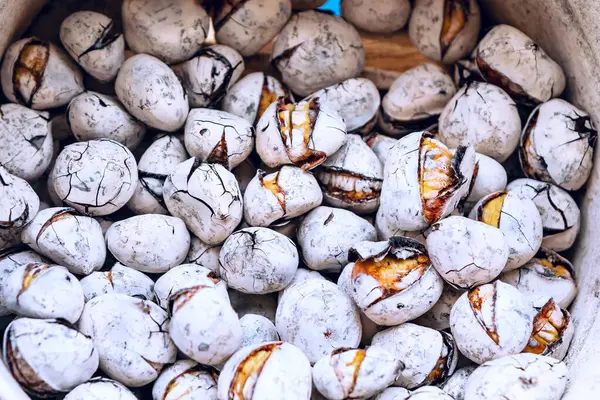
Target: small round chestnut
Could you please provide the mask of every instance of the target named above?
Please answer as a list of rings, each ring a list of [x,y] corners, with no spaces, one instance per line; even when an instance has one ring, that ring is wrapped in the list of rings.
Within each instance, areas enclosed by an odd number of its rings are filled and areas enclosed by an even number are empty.
[[[450,395],[454,400],[464,400],[465,391],[468,380],[470,376],[477,367],[476,365],[470,365],[456,370],[440,387],[443,391]]]
[[[117,262],[109,271],[96,271],[80,280],[86,302],[101,295],[109,293],[121,293],[133,297],[150,301],[154,301],[155,297],[154,292],[154,281],[149,277],[143,273]]]
[[[152,400],[178,400],[182,399],[217,400],[217,375],[216,371],[208,367],[202,366],[191,360],[180,360],[165,368],[154,383],[152,389]]]
[[[218,278],[211,270],[202,266],[194,264],[181,264],[171,269],[159,277],[155,283],[153,289],[156,299],[156,303],[165,310],[169,310],[169,304],[171,300],[171,296],[185,289],[201,286],[217,287],[224,297],[227,297],[227,289],[225,283]]]
[[[411,5],[409,0],[380,0],[375,3],[366,2],[362,0],[343,0],[341,3],[341,16],[358,28],[364,31],[376,33],[390,33],[403,28],[408,21],[411,10]]]
[[[126,400],[137,400],[137,397],[124,385],[114,380],[102,377],[97,377],[91,379],[88,381],[79,385],[72,390],[65,396],[64,400],[89,400],[94,398]]]
[[[195,264],[207,268],[212,271],[218,276],[220,275],[219,270],[220,269],[219,262],[219,254],[222,246],[209,245],[203,242],[195,236],[192,235],[191,240],[190,248],[185,260],[186,263]]]
[[[569,312],[560,308],[556,302],[552,298],[542,307],[537,309],[537,314],[533,320],[533,330],[528,344],[523,351],[525,353],[530,353],[553,357],[562,361],[565,357],[574,334],[575,329]]]
[[[16,176],[9,173],[4,167],[0,166],[0,248],[9,247],[21,243],[21,232],[26,225],[33,219],[40,209],[40,201],[38,196],[31,186],[24,180]]]
[[[392,138],[378,133],[374,132],[363,138],[365,142],[373,151],[377,156],[381,162],[382,166],[384,166],[391,148],[395,145],[398,139]]]
[[[264,316],[253,314],[246,314],[240,318],[240,322],[242,329],[243,335],[241,347],[242,347],[280,340],[277,330],[273,322]]]
[[[450,328],[449,316],[452,308],[458,299],[464,292],[464,290],[456,289],[451,285],[446,283],[439,299],[432,308],[418,318],[414,320],[416,324],[438,330],[442,330]]]

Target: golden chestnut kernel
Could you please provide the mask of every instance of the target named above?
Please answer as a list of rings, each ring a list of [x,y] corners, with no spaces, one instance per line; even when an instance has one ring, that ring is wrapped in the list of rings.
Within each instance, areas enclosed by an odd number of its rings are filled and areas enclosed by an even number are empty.
[[[560,308],[553,299],[550,299],[542,308],[535,317],[533,323],[533,331],[527,346],[523,351],[526,353],[543,354],[550,345],[560,340],[569,323],[569,318]]]
[[[452,167],[452,156],[451,152],[437,141],[429,137],[424,135],[421,141],[419,160],[419,175],[421,199],[423,206],[423,215],[426,221],[431,222],[438,221],[443,212],[444,204],[446,203],[448,196],[458,183],[455,172]]]
[[[261,346],[253,350],[241,361],[237,367],[230,385],[229,392],[229,399],[234,400],[251,400],[253,392],[259,376],[266,363],[271,356],[274,350],[278,348],[284,342],[276,342]],[[245,392],[250,393],[249,397],[245,397]],[[252,385],[246,389],[247,384]]]
[[[482,222],[495,227],[498,228],[500,224],[502,210],[504,202],[506,198],[507,194],[506,192],[500,192],[495,196],[489,199],[483,204],[481,206],[480,210],[478,210],[478,220]]]
[[[264,179],[264,176],[259,176],[259,178],[261,185],[271,192],[277,199],[284,213],[286,212],[286,208],[285,191],[279,185],[278,179],[279,181],[280,172],[277,172],[273,178],[268,179]]]
[[[447,51],[456,37],[457,37],[466,25],[470,12],[469,0],[446,0],[444,3],[444,18],[440,34],[441,58],[443,59]]]
[[[499,344],[499,336],[496,324],[496,295],[497,291],[496,284],[494,282],[492,291],[486,292],[484,293],[481,286],[474,289],[468,292],[468,298],[470,306],[476,319],[480,325],[486,332],[489,337],[497,344]],[[491,313],[491,320],[487,321],[484,315],[484,302]]]

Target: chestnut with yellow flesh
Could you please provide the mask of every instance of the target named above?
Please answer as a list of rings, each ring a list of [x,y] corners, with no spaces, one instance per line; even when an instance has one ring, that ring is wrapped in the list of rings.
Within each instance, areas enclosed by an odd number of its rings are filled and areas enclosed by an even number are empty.
[[[535,258],[534,261],[536,261],[536,269],[541,269],[541,273],[546,276],[561,278],[566,279],[571,279],[572,277],[571,273],[568,268],[563,265],[558,263],[554,263],[550,260],[546,258]]]
[[[368,306],[369,307],[404,290],[422,276],[430,265],[429,257],[421,254],[405,259],[399,259],[389,256],[382,259],[372,258],[356,261],[351,274],[351,279],[354,280],[361,274],[369,275],[379,283],[379,288],[382,292],[381,296]],[[409,277],[412,279],[404,279]]]
[[[43,80],[43,75],[48,61],[50,50],[50,45],[37,39],[33,39],[24,46],[19,55],[13,71],[13,82],[15,90],[15,95],[20,102],[25,105],[31,106],[35,94]]]
[[[319,178],[325,186],[328,194],[343,201],[350,203],[359,203],[378,198],[381,191],[382,180],[368,177],[364,177],[354,173],[338,169],[326,169],[319,173]],[[358,189],[357,185],[363,188],[368,187],[368,190]],[[349,191],[348,187],[353,187]]]
[[[269,106],[278,99],[279,96],[285,96],[285,93],[280,93],[274,85],[274,81],[265,75],[264,77],[262,89],[259,104],[257,115],[255,120],[255,124],[261,117]]]
[[[420,153],[420,190],[423,207],[423,214],[426,221],[430,222],[434,222],[438,220],[443,208],[444,198],[444,193],[456,185],[456,179],[452,170],[452,155],[449,150],[441,146],[432,139],[428,137],[424,137],[421,142]]]
[[[354,369],[353,370],[352,382],[349,388],[345,389],[344,390],[346,397],[350,396],[354,390],[356,386],[357,380],[360,370],[360,368],[366,356],[366,350],[362,349],[356,350],[356,352],[352,360],[348,363],[346,363],[346,367],[350,367]],[[342,382],[344,373],[336,368],[339,364],[340,358],[339,357],[334,368],[337,377],[340,382]],[[342,353],[352,349],[344,348],[333,350],[332,355],[333,356],[336,354]]]
[[[182,290],[175,294],[174,295],[174,300],[172,309],[172,313],[174,313],[182,307],[199,291],[205,288],[209,288],[209,286],[203,285],[198,285],[193,287]]]
[[[185,371],[174,377],[169,383],[166,388],[162,397],[163,399],[167,399],[170,393],[173,392],[178,385],[189,376],[199,377],[205,374],[201,366],[197,366],[193,368]],[[180,399],[185,397],[196,389],[196,387],[188,385],[187,389],[183,392],[175,394],[178,396],[174,400]]]
[[[496,344],[499,344],[499,336],[497,330],[495,318],[496,298],[496,283],[494,283],[492,292],[482,293],[481,287],[478,287],[472,290],[468,293],[468,298],[470,306],[474,314],[476,319],[487,334]],[[491,321],[486,321],[483,311],[484,305],[489,307],[491,310]]]
[[[528,346],[522,351],[526,353],[543,354],[547,347],[560,340],[561,337],[568,324],[568,319],[560,308],[553,299],[550,299],[542,308],[534,319],[534,327]]]
[[[480,221],[487,224],[498,228],[500,224],[501,215],[503,206],[507,193],[503,193],[489,200],[484,204],[482,205],[478,219]]]
[[[286,208],[285,193],[283,189],[279,185],[278,181],[280,173],[281,172],[277,172],[273,178],[269,179],[263,179],[261,175],[259,178],[262,185],[264,187],[268,190],[275,195],[284,213],[286,212]]]
[[[251,351],[241,363],[237,367],[229,389],[229,400],[252,400],[253,392],[259,376],[266,363],[272,354],[274,350],[280,346],[283,342],[277,342],[264,345]],[[251,386],[246,388],[247,384]]]
[[[446,0],[444,6],[444,20],[440,34],[441,56],[442,60],[454,40],[465,26],[469,15],[469,0]]]
[[[446,367],[448,360],[449,353],[441,355],[436,364],[435,368],[430,372],[425,381],[429,384],[434,384],[442,380],[445,376],[447,372]]]
[[[38,242],[41,236],[46,229],[55,222],[59,221],[61,219],[74,216],[70,211],[66,210],[61,210],[55,214],[48,220],[43,224],[41,228],[36,237],[36,243]]]
[[[28,264],[25,270],[22,283],[22,286],[17,296],[17,303],[20,296],[28,289],[31,284],[39,275],[43,271],[49,268],[49,265],[33,264]]]

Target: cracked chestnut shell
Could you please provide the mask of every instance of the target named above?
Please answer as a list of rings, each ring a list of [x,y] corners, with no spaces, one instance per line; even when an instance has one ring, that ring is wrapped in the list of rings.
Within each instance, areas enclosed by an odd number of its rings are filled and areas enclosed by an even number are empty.
[[[316,175],[322,189],[324,198],[326,203],[335,207],[348,209],[357,213],[374,213],[379,205],[379,200],[383,179],[383,167],[377,156],[358,135],[348,134],[344,145],[335,153],[329,157],[325,161],[317,170]]]
[[[381,162],[382,166],[384,166],[391,148],[395,145],[398,139],[392,138],[382,134],[374,132],[362,138],[365,142],[377,156]]]
[[[321,105],[318,98],[302,101],[298,103],[291,103],[286,98],[280,97],[268,107],[257,124],[256,135],[256,150],[262,161],[268,166],[273,168],[281,165],[292,164],[305,170],[313,169],[324,162],[326,158],[336,152],[346,142],[346,126],[342,118],[335,112],[325,106]]]
[[[416,131],[426,129],[435,124],[444,107],[456,92],[456,88],[449,74],[442,68],[437,65],[429,63],[423,63],[404,72],[393,82],[389,90],[383,98],[381,113],[378,120],[380,128],[386,133],[392,135],[403,135]]]
[[[124,33],[127,44],[135,53],[145,53],[156,57],[169,64],[182,62],[188,59],[201,48],[208,34],[210,22],[210,18],[200,2],[193,0],[124,0],[121,9]]]
[[[23,228],[27,224],[32,220],[37,213],[40,207],[40,201],[38,195],[26,181],[16,176],[9,173],[4,167],[0,166],[0,248],[3,248],[19,244],[21,242],[20,235]]]
[[[453,305],[464,292],[463,290],[457,289],[446,283],[439,299],[432,308],[414,321],[416,324],[438,330],[442,330],[450,328],[449,319],[450,312]]]
[[[409,37],[418,50],[428,58],[447,64],[451,64],[469,54],[476,44],[481,26],[481,15],[477,0],[415,0],[408,28]]]
[[[498,87],[484,82],[470,82],[461,88],[445,106],[439,118],[439,139],[449,147],[454,148],[460,145],[475,145],[475,151],[493,158],[499,162],[505,161],[514,151],[518,147],[521,128],[521,121],[515,103],[505,91]]]
[[[309,400],[312,387],[310,363],[300,349],[289,343],[278,341],[244,347],[235,353],[227,362],[221,371],[218,381],[218,398],[236,400],[272,400],[281,399],[283,393],[289,399]]]
[[[53,397],[62,392],[67,392],[91,378],[98,368],[99,362],[98,352],[89,337],[79,332],[66,321],[57,319],[41,319],[21,318],[14,321],[5,329],[3,343],[3,353],[4,363],[16,381],[28,392],[35,396],[44,397]]]
[[[106,255],[106,248],[102,231],[99,223],[91,217],[79,215],[71,208],[49,208],[39,211],[31,222],[26,226],[21,235],[22,241],[38,253],[49,258],[57,264],[67,267],[72,274],[87,275],[96,270],[100,269],[104,263]]]
[[[205,107],[210,108],[216,107],[229,89],[240,77],[244,69],[244,62],[242,56],[235,50],[227,46],[218,44],[202,48],[195,53],[194,58],[171,67],[180,79],[185,90],[186,90],[191,108]]]
[[[89,11],[79,11],[69,15],[60,25],[60,41],[71,57],[90,75],[102,82],[110,82],[114,80],[125,58],[125,42],[122,34],[116,29],[112,19],[100,13]]]
[[[412,389],[427,385],[436,385],[443,382],[448,376],[452,375],[457,363],[458,355],[452,335],[444,331],[439,331],[410,323],[407,323],[378,332],[373,338],[372,345],[381,347],[392,353],[394,357],[402,362],[404,367],[396,379],[394,385]]]
[[[547,249],[541,248],[535,256],[521,268],[503,273],[499,278],[502,281],[515,287],[529,299],[535,307],[542,307],[551,297],[555,300],[561,308],[565,309],[571,304],[577,293],[577,288],[573,266],[566,258],[551,250]]]
[[[519,157],[524,174],[528,177],[557,185],[564,189],[572,191],[580,189],[586,182],[592,170],[594,150],[598,134],[588,113],[561,99],[554,99],[538,106],[530,115],[521,135],[519,150]]]
[[[475,153],[473,147],[459,147],[454,154],[441,142],[426,131],[412,133],[400,139],[390,151],[384,169],[384,179],[381,192],[379,209],[376,218],[376,226],[380,237],[391,237],[403,231],[413,231],[422,230],[452,213],[457,207],[462,198],[468,193],[475,165]]]
[[[189,157],[183,144],[176,136],[170,135],[165,135],[155,140],[146,150],[139,159],[138,166],[138,181],[134,192],[131,198],[127,203],[127,207],[135,214],[169,214],[163,198],[163,193],[164,183],[168,175],[174,171],[177,165],[185,161]]]
[[[468,380],[470,376],[477,367],[474,365],[470,365],[456,370],[440,387],[444,392],[450,395],[453,399],[458,400],[464,400],[464,394]]]
[[[473,208],[469,214],[469,218],[498,228],[504,235],[509,254],[504,271],[510,271],[523,265],[531,259],[537,252],[542,244],[543,232],[542,220],[537,208],[533,201],[514,192],[500,191],[489,194],[481,199]]]
[[[245,119],[254,126],[259,120],[268,107],[280,97],[284,97],[288,101],[293,102],[294,98],[288,88],[281,84],[277,79],[262,72],[252,72],[241,79],[229,88],[222,101],[222,110],[241,117]]]
[[[492,283],[483,285],[464,293],[453,306],[450,315],[450,322],[452,334],[461,353],[471,360],[479,364],[508,355],[516,354],[522,351],[528,343],[532,330],[532,320],[535,312],[526,298],[515,288],[500,281],[496,281]]]
[[[86,302],[101,295],[109,293],[121,293],[129,296],[151,301],[155,300],[154,289],[154,281],[149,277],[143,273],[117,262],[113,266],[109,271],[96,271],[80,280]]]
[[[2,147],[0,154],[0,165],[13,175],[31,182],[35,181],[44,173],[51,163],[54,147],[49,116],[48,112],[36,111],[17,104],[2,104],[0,108],[0,140]]]
[[[191,158],[178,165],[165,181],[163,192],[164,201],[170,213],[182,219],[190,231],[206,244],[215,245],[222,243],[235,229],[242,219],[243,209],[243,203],[238,184],[233,174],[219,164],[201,163],[197,158]]]
[[[65,396],[64,400],[87,400],[94,396],[107,399],[132,400],[137,400],[137,397],[124,385],[116,381],[102,377],[96,377],[84,383],[79,385]]]
[[[565,87],[566,79],[563,70],[555,61],[551,59],[543,49],[529,37],[518,29],[508,25],[497,25],[486,34],[478,45],[473,58],[478,72],[484,80],[505,90],[515,101],[529,105],[545,102],[552,98],[560,96]]]
[[[433,266],[446,282],[460,289],[469,289],[479,285],[491,282],[502,272],[508,259],[509,251],[502,231],[496,227],[461,216],[451,216],[431,226],[431,230],[427,237],[427,247]]]
[[[260,227],[256,228],[245,228],[232,233],[223,244],[219,257],[220,274],[230,288],[246,293],[257,294],[266,294],[282,290],[290,284],[298,267],[299,259],[297,248],[293,241],[285,236],[267,228]]]
[[[283,81],[293,92],[302,96],[306,96],[318,90],[350,78],[358,76],[363,69],[365,56],[361,38],[356,29],[341,18],[325,13],[311,10],[295,14],[279,34],[274,44],[271,59],[274,66],[281,72]]]
[[[219,254],[222,246],[209,245],[203,242],[195,236],[192,235],[191,240],[190,249],[185,261],[187,263],[194,264],[205,267],[214,272],[219,277]]]
[[[568,380],[568,369],[564,363],[551,357],[528,354],[516,354],[487,362],[475,370],[471,375],[467,383],[464,400],[489,400],[503,398],[541,400],[557,400],[561,399],[566,388]]]
[[[220,43],[231,47],[239,52],[242,56],[247,57],[255,54],[273,39],[282,29],[290,17],[292,12],[290,0],[222,0],[209,2],[214,24],[216,41]]]
[[[328,399],[342,400],[349,398],[366,398],[376,394],[394,382],[396,377],[404,367],[401,361],[384,348],[377,346],[372,346],[365,349],[359,349],[339,348],[334,350],[328,355],[316,362],[313,368],[313,380],[315,388]]]
[[[537,314],[533,320],[533,330],[528,344],[522,352],[550,356],[558,360],[564,360],[574,333],[574,327],[569,312],[560,308],[556,302],[552,298],[542,307],[537,309]]]
[[[61,49],[53,44],[35,37],[30,37],[19,40],[10,45],[4,55],[0,72],[0,80],[4,94],[11,102],[21,104],[29,108],[41,110],[59,107],[65,105],[75,96],[84,90],[82,73],[68,55]]]
[[[544,238],[543,236],[542,246],[555,251],[564,251],[570,248],[573,244],[580,230],[580,211],[578,205],[569,193],[555,185],[530,179],[518,179],[507,185],[507,190],[515,192],[522,196],[529,198],[535,203],[542,218],[543,230]]]
[[[155,382],[152,389],[152,396],[153,400],[175,400],[188,398],[189,399],[217,400],[217,385],[216,380],[218,379],[217,372],[211,368],[200,365],[194,361],[190,360],[179,360],[174,364],[165,368]]]
[[[390,33],[398,30],[404,27],[408,20],[411,10],[411,3],[407,0],[380,0],[375,3],[372,3],[361,0],[341,0],[341,16],[358,28],[364,31],[378,33]]]
[[[190,156],[198,158],[202,162],[220,164],[230,171],[245,160],[250,154],[254,146],[255,131],[253,126],[243,118],[223,111],[203,108],[190,110],[184,129],[184,136],[185,146]]]
[[[67,108],[66,115],[68,126],[77,141],[85,141],[104,138],[116,141],[133,150],[140,144],[146,133],[146,126],[131,116],[119,102],[113,97],[90,91],[86,91],[73,98]]]
[[[440,297],[443,289],[443,281],[434,269],[424,246],[415,240],[402,237],[392,237],[389,241],[375,242],[360,242],[349,249],[348,256],[351,267],[350,281],[353,299],[366,316],[379,325],[391,326],[400,324],[418,317],[430,309]]]
[[[360,344],[362,329],[359,312],[351,299],[335,284],[329,281],[317,279],[310,279],[303,282],[297,283],[287,288],[281,297],[277,309],[275,324],[282,340],[290,343],[301,349],[312,364],[330,353],[332,348],[346,347],[355,348]]]
[[[158,376],[164,364],[172,363],[176,360],[177,350],[169,335],[169,321],[167,313],[157,305],[152,302],[135,298],[122,294],[113,293],[99,296],[92,299],[86,303],[78,325],[80,332],[91,337],[95,348],[99,355],[102,371],[110,377],[130,387],[139,387],[154,381]]]
[[[476,164],[468,195],[465,201],[464,209],[469,209],[478,201],[485,196],[494,192],[501,191],[506,188],[508,179],[506,170],[502,164],[492,158],[476,152]]]
[[[57,195],[60,199],[78,211],[87,215],[94,216],[108,215],[118,210],[126,204],[133,195],[137,184],[138,176],[137,163],[131,151],[121,144],[115,141],[107,139],[97,139],[84,142],[78,142],[64,147],[57,157],[50,180]]]
[[[250,345],[261,344],[267,342],[276,341],[280,340],[277,330],[273,322],[264,316],[253,314],[247,314],[240,318],[243,335],[241,347],[245,347]]]
[[[192,288],[196,286],[206,286],[219,288],[223,296],[227,297],[227,290],[225,282],[218,278],[214,272],[200,265],[190,264],[181,264],[171,269],[162,275],[157,279],[153,290],[156,297],[156,303],[164,309],[168,311],[170,298],[175,293],[177,293],[185,289]]]

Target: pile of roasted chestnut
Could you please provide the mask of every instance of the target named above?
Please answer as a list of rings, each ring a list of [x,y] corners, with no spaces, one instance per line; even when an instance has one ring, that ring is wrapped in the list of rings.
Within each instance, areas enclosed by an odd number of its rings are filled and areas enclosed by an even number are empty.
[[[254,400],[363,399],[392,400],[560,399],[569,379],[564,359],[575,329],[567,309],[577,293],[572,264],[562,255],[577,239],[581,213],[571,194],[583,187],[591,171],[596,132],[586,112],[559,98],[565,87],[564,71],[530,38],[512,26],[499,25],[483,31],[476,0],[343,0],[341,18],[312,9],[324,1],[296,0],[124,0],[121,13],[123,33],[109,17],[92,11],[75,12],[61,22],[59,44],[29,36],[12,43],[5,53],[0,72],[2,89],[9,102],[0,107],[0,314],[13,319],[4,330],[3,361],[15,380],[33,396],[65,396],[65,400],[117,399],[192,400]],[[357,28],[378,32],[394,32],[407,24],[411,42],[432,61],[405,71],[380,98],[380,87],[362,76],[365,53]],[[244,61],[272,41],[272,72],[244,73]],[[84,80],[103,90],[85,90]]]

